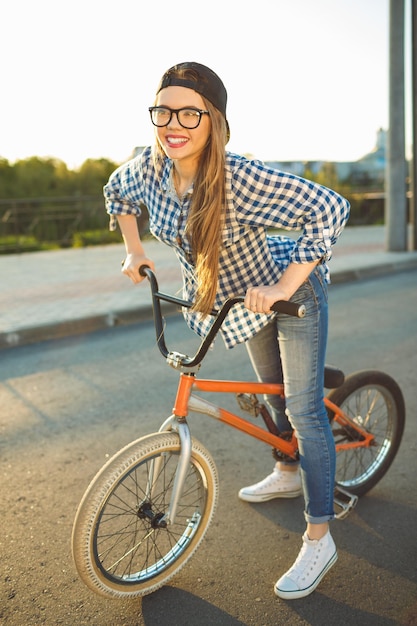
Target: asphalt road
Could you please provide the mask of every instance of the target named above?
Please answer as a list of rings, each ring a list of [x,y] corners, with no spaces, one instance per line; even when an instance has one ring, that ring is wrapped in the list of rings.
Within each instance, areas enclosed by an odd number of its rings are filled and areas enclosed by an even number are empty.
[[[358,505],[347,521],[335,521],[331,529],[339,551],[339,561],[312,596],[293,602],[280,601],[273,594],[273,583],[291,565],[300,548],[300,537],[303,531],[302,498],[251,505],[237,500],[238,488],[263,477],[272,468],[272,457],[265,446],[202,416],[191,417],[192,431],[213,454],[219,469],[221,490],[218,511],[205,541],[189,564],[166,588],[137,601],[106,600],[91,593],[78,579],[71,560],[70,535],[76,507],[90,479],[112,453],[131,440],[157,429],[173,405],[177,374],[165,365],[156,348],[152,324],[147,323],[56,341],[2,351],[0,365],[0,409],[1,535],[2,591],[0,603],[0,623],[12,626],[33,625],[166,626],[215,626],[346,625],[417,625],[417,552],[415,534],[417,499],[416,464],[417,438],[417,405],[416,382],[417,360],[417,272],[413,271],[370,281],[333,286],[330,291],[331,315],[328,362],[350,371],[371,368],[383,369],[398,381],[406,398],[407,422],[401,449],[388,474]],[[219,340],[203,366],[204,376],[252,378],[244,347],[226,352]],[[197,341],[178,317],[168,318],[167,344],[190,353]]]

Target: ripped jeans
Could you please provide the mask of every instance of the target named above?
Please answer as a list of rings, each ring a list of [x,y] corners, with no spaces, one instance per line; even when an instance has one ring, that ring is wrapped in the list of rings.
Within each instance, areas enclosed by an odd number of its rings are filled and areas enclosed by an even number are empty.
[[[284,382],[285,400],[275,395],[264,396],[270,408],[272,416],[280,431],[295,430],[298,438],[301,474],[305,503],[305,518],[307,522],[316,523],[326,522],[334,518],[333,499],[335,476],[335,446],[331,428],[323,400],[324,388],[324,372],[328,322],[327,289],[321,268],[317,267],[290,300],[306,305],[306,314],[303,319],[281,314],[245,344],[258,379],[267,383]]]

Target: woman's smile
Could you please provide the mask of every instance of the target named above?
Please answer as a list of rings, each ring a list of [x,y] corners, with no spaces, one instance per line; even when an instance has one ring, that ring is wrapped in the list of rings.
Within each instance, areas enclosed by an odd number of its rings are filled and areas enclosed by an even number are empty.
[[[166,134],[165,137],[165,141],[168,147],[170,147],[174,149],[179,148],[180,148],[186,145],[189,140],[189,138],[184,136],[171,134]]]

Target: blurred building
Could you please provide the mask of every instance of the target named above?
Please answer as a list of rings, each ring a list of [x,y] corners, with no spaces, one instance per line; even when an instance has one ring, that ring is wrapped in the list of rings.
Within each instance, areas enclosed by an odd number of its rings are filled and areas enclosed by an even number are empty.
[[[373,150],[356,161],[338,162],[332,162],[336,172],[338,180],[342,182],[348,180],[352,183],[361,184],[381,184],[384,182],[386,161],[386,139],[387,133],[384,129],[380,128],[377,133],[376,144]],[[307,170],[314,174],[319,173],[327,161],[267,161],[266,164],[272,167],[293,173],[297,175],[303,176]]]
[[[337,178],[340,182],[349,181],[350,183],[359,185],[380,184],[384,184],[386,159],[386,139],[387,133],[384,129],[380,128],[377,132],[376,144],[372,151],[365,155],[357,161],[336,162],[332,162]],[[317,174],[322,170],[323,166],[330,162],[322,161],[265,161],[266,165],[301,176],[305,175],[306,171]],[[134,148],[132,158],[142,153],[144,146]]]

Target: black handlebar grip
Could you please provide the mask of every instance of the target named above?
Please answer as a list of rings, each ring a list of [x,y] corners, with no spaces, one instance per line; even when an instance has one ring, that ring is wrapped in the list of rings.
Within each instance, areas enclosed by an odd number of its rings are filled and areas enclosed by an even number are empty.
[[[274,303],[271,308],[273,311],[290,315],[301,318],[305,317],[306,311],[305,305],[301,304],[301,305],[293,302],[280,300]]]
[[[149,265],[145,264],[140,266],[138,271],[139,271],[140,276],[145,277],[146,277],[146,269],[149,269]]]

